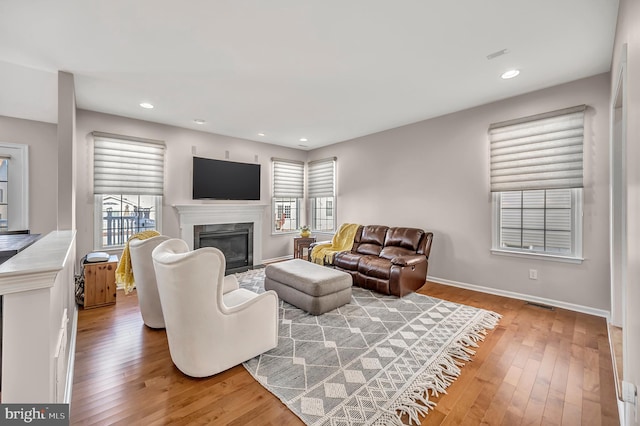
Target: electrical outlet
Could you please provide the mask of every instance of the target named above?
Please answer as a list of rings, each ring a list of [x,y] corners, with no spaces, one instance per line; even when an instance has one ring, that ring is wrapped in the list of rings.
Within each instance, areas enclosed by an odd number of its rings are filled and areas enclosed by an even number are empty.
[[[634,404],[637,394],[636,388],[634,384],[623,380],[622,385],[622,395],[623,401]]]
[[[622,397],[623,401],[627,403],[632,404],[633,408],[634,418],[637,423],[638,398],[637,387],[632,383],[623,380],[622,385]]]
[[[535,269],[530,269],[529,272],[529,279],[533,280],[537,280],[538,278],[538,271]]]

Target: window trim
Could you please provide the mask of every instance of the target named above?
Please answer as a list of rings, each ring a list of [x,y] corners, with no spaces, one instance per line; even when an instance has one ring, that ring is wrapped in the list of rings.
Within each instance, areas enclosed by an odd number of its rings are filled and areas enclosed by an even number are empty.
[[[8,176],[8,197],[13,197],[15,192],[21,197],[18,202],[10,201],[8,211],[8,220],[9,230],[14,230],[29,229],[29,146],[25,144],[19,144],[4,142],[0,142],[0,151],[16,162],[9,162],[9,174],[14,176]],[[17,173],[16,177],[13,173]]]
[[[522,249],[509,249],[500,247],[500,192],[492,192],[492,247],[490,251],[492,254],[532,259],[544,260],[579,264],[584,260],[583,255],[583,208],[584,188],[572,188],[572,243],[575,247],[575,252],[571,255],[562,255],[540,252],[535,252]]]
[[[105,195],[113,195],[111,194],[94,194],[94,250],[99,251],[120,251],[124,248],[126,244],[119,245],[105,246],[102,245],[102,200]],[[156,213],[156,231],[162,234],[162,214],[164,201],[163,200],[163,196],[155,195]],[[133,195],[131,194],[121,194],[124,195]]]

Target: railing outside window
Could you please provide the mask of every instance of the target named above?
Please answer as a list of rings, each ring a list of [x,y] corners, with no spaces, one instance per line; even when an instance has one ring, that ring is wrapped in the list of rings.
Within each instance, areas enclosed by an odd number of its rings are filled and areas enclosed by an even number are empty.
[[[123,246],[128,240],[132,236],[140,232],[148,230],[158,230],[158,218],[157,213],[160,203],[159,201],[160,197],[154,196],[126,195],[105,195],[101,197],[101,208],[100,212],[101,222],[101,228],[99,236],[99,245],[96,249],[105,249]]]

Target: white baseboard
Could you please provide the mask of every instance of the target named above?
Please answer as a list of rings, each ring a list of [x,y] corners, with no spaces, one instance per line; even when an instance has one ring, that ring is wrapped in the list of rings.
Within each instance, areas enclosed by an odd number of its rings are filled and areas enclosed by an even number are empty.
[[[268,259],[264,259],[263,258],[262,263],[266,265],[267,264],[272,263],[293,259],[293,255],[286,255],[288,256],[284,256]]]
[[[73,317],[71,320],[71,334],[68,349],[68,360],[64,398],[63,402],[67,404],[71,404],[73,383],[75,360],[76,343],[78,328],[78,308],[76,307],[73,311]]]
[[[430,276],[427,276],[427,281],[431,281],[437,283],[466,289],[484,293],[507,297],[526,301],[548,305],[569,310],[606,318],[610,322],[610,312],[608,311],[561,301],[535,296],[503,290],[466,283]]]

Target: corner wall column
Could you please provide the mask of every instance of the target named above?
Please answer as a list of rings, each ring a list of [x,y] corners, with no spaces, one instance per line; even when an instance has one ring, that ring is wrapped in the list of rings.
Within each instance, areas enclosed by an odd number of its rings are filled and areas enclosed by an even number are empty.
[[[75,139],[76,117],[76,105],[73,73],[59,71],[58,76],[58,125],[57,129],[58,143],[58,160],[57,191],[58,195],[57,212],[57,230],[72,230],[76,229],[75,212],[76,207],[75,198]]]

